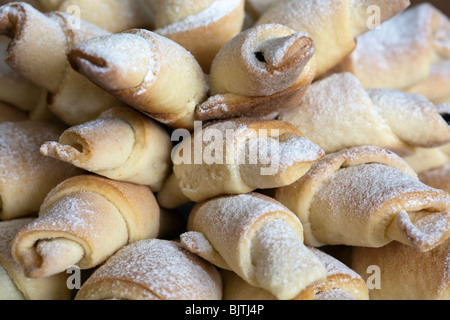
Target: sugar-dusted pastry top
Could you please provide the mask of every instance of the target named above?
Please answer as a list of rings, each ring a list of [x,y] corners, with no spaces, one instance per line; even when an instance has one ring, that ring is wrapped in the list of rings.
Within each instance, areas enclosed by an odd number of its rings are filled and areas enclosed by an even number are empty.
[[[217,270],[212,265],[183,248],[178,242],[155,239],[139,241],[123,248],[114,255],[91,276],[83,286],[77,296],[77,300],[90,299],[97,300],[118,299],[179,300],[220,300],[222,296],[222,282]]]
[[[406,89],[419,84],[427,79],[430,74],[432,67],[450,59],[450,19],[430,3],[424,3],[406,10],[385,22],[377,29],[372,30],[357,38],[357,47],[340,65],[337,69],[353,72],[360,80],[366,88],[377,88]],[[412,63],[415,67],[411,68]]]

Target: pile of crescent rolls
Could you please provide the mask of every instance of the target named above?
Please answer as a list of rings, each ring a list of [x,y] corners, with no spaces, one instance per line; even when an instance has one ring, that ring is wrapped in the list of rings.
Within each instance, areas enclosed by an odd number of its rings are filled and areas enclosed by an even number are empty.
[[[429,2],[415,5],[408,0],[31,0],[0,2],[0,300],[450,300],[450,17]]]

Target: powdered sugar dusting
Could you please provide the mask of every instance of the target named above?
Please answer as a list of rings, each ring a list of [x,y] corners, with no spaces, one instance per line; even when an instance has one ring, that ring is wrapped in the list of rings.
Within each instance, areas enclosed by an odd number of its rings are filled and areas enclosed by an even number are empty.
[[[47,141],[56,140],[62,130],[57,129],[53,126],[48,124],[26,121],[24,122],[7,122],[0,124],[0,181],[11,183],[15,183],[22,179],[28,179],[37,175],[41,174],[44,168],[50,168],[54,167],[58,160],[48,158],[40,155],[40,145]]]
[[[155,31],[157,33],[165,36],[176,33],[203,27],[215,22],[231,13],[235,9],[242,3],[242,0],[217,0],[212,3],[209,7],[199,13],[195,15],[191,15],[185,19],[179,22],[177,22]]]
[[[185,249],[178,243],[164,240],[153,239],[136,242],[121,249],[96,271],[88,281],[94,282],[102,278],[112,278],[122,281],[130,281],[144,287],[163,300],[186,300],[197,299],[216,300],[221,298],[217,293],[222,291],[218,286],[217,278],[214,276],[217,271],[210,265]]]

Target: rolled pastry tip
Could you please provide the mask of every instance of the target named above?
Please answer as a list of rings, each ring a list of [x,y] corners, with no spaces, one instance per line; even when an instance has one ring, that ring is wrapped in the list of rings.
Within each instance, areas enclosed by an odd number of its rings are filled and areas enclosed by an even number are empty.
[[[422,252],[401,243],[394,242],[380,248],[374,248],[354,247],[352,251],[352,259],[351,266],[357,272],[371,285],[370,296],[370,300],[450,300],[450,295],[449,266],[448,261],[450,246],[450,241],[448,240],[438,246],[429,252]]]
[[[48,91],[48,109],[64,122],[70,125],[75,125],[91,120],[110,107],[117,104],[119,101],[73,70],[70,66],[67,59],[67,53],[74,45],[87,39],[98,37],[110,33],[81,19],[76,27],[71,24],[73,17],[63,12],[56,11],[44,14],[25,3],[15,2],[0,7],[0,33],[11,38],[7,54],[6,61],[13,70],[37,86]]]
[[[210,76],[210,98],[198,107],[197,117],[202,120],[230,118],[238,116],[254,116],[259,117],[271,115],[282,109],[289,108],[297,104],[301,100],[314,77],[315,71],[315,43],[312,37],[305,33],[298,33],[284,26],[277,24],[267,24],[246,30],[236,36],[222,48],[213,61]]]
[[[159,123],[131,108],[125,107],[116,107],[103,112],[98,119],[67,129],[59,138],[58,142],[50,141],[43,144],[40,150],[43,155],[52,157],[72,164],[85,170],[116,180],[124,181],[148,186],[154,191],[158,191],[169,174],[171,166],[171,160],[170,155],[172,144],[168,133]]]
[[[185,249],[178,242],[158,239],[149,239],[140,241],[122,248],[94,272],[82,286],[74,300],[203,300],[222,300],[222,279],[217,269],[211,264]]]
[[[160,122],[172,127],[193,129],[194,123],[194,112],[196,105],[205,99],[207,92],[207,86],[204,75],[197,61],[187,50],[170,40],[150,31],[137,29],[126,32],[97,38],[86,41],[74,47],[68,55],[72,67],[98,85],[131,106]]]
[[[150,189],[146,187],[128,183],[116,181],[94,175],[81,175],[64,181],[51,191],[43,203],[37,219],[24,227],[17,233],[12,244],[12,253],[16,261],[23,266],[26,275],[31,278],[41,278],[62,272],[72,265],[76,265],[83,269],[89,269],[97,266],[122,247],[128,244],[144,239],[157,237],[159,232],[160,214],[159,207]]]
[[[171,208],[173,204],[178,204],[188,199],[194,202],[202,201],[219,195],[247,193],[259,189],[269,189],[291,184],[308,171],[312,164],[324,156],[322,149],[305,138],[299,130],[290,125],[280,121],[272,120],[261,121],[248,118],[237,119],[214,122],[195,130],[191,136],[180,143],[174,151],[172,158],[174,164],[173,169],[173,176],[165,183],[158,196],[161,206]]]
[[[171,0],[169,1],[160,1],[156,15],[156,28],[155,32],[174,41],[182,46],[192,53],[201,66],[205,73],[209,73],[212,61],[223,46],[242,30],[244,22],[245,12],[245,0],[201,0],[194,3],[181,0]],[[197,40],[202,38],[202,42]]]
[[[39,151],[40,146],[46,141],[56,139],[64,130],[64,126],[42,122],[26,120],[15,122],[4,122],[0,124],[0,147],[2,151],[0,155],[0,196],[0,220],[9,220],[36,214],[49,191],[64,180],[84,172],[84,171],[69,164],[42,156]]]
[[[319,145],[328,153],[338,152],[343,149],[357,146],[374,145],[392,150],[403,156],[410,155],[415,147],[430,148],[447,144],[450,137],[450,127],[440,114],[435,105],[423,96],[390,89],[378,89],[366,90],[358,79],[352,74],[345,72],[332,75],[311,85],[305,97],[298,106],[281,112],[278,119],[292,124],[301,130],[307,138]]]
[[[440,65],[450,58],[450,52],[448,42],[450,38],[450,19],[430,3],[423,3],[415,6],[397,15],[384,23],[378,28],[358,37],[356,49],[337,66],[336,71],[349,71],[359,78],[366,88],[387,88],[399,90],[416,91],[433,94],[445,93],[445,89],[439,89],[439,79],[443,74],[446,65]],[[432,70],[433,67],[439,65],[441,70]],[[433,83],[438,86],[428,88]],[[415,68],[408,67],[413,63]]]
[[[0,300],[71,300],[71,291],[67,286],[67,276],[62,273],[48,277],[39,279],[31,279],[26,276],[23,268],[14,259],[11,252],[11,244],[16,233],[26,225],[33,222],[35,218],[22,218],[9,221],[0,222]]]
[[[317,258],[324,263],[327,273],[327,277],[325,281],[317,284],[313,284],[309,286],[291,300],[369,300],[369,291],[365,281],[360,275],[343,263],[330,255],[316,248],[307,247]],[[246,282],[235,273],[228,270],[222,269],[221,272],[224,284],[224,300],[276,300],[276,297],[269,292],[260,288],[252,286]]]
[[[317,66],[316,79],[335,66],[356,48],[355,39],[369,30],[373,26],[367,21],[374,8],[380,9],[374,12],[381,23],[401,12],[410,5],[410,0],[397,0],[393,1],[385,0],[350,1],[346,0],[319,2],[312,0],[301,1],[289,0],[280,1],[269,8],[254,25],[261,25],[271,23],[277,23],[282,24],[298,32],[304,32],[310,34],[316,42],[316,62]]]
[[[326,277],[325,267],[306,247],[303,243],[303,228],[296,216],[286,208],[271,198],[254,193],[240,195],[217,197],[196,205],[191,212],[188,223],[188,231],[180,236],[181,242],[190,250],[208,260],[213,252],[211,263],[221,260],[221,267],[228,270],[232,270],[251,285],[265,289],[281,300],[292,299],[308,286],[314,283],[322,282]]]
[[[450,200],[449,194],[442,190],[434,189],[419,181],[416,174],[402,158],[389,151],[375,147],[358,147],[344,150],[327,156],[312,167],[310,171],[292,185],[278,189],[275,198],[297,214],[305,228],[305,243],[316,248],[325,244],[376,247],[381,247],[393,241],[401,242],[422,251],[428,251],[444,242],[450,235],[450,214],[449,210]]]

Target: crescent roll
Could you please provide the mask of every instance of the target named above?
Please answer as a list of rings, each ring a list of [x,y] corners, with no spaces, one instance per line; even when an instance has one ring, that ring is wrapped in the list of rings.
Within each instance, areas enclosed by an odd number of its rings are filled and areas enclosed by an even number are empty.
[[[85,170],[116,180],[124,181],[148,186],[154,191],[158,191],[169,174],[171,167],[171,154],[172,144],[169,134],[159,123],[131,108],[125,107],[116,107],[103,112],[98,119],[67,129],[59,138],[59,142],[51,141],[44,143],[40,150],[43,155],[52,157],[72,164]]]
[[[393,241],[398,241],[422,251],[430,250],[442,243],[450,236],[450,195],[442,190],[432,188],[419,181],[416,174],[403,159],[391,152],[377,147],[370,146],[352,148],[328,155],[314,165],[310,171],[293,184],[276,190],[275,198],[295,213],[302,222],[305,230],[305,244],[316,247],[326,245],[340,245],[374,247],[381,247]]]
[[[204,73],[192,54],[173,41],[148,30],[140,29],[134,29],[126,32],[100,37],[82,42],[73,48],[68,55],[72,67],[98,85],[124,102],[160,122],[174,128],[180,128],[193,129],[195,108],[207,95],[207,85]]]
[[[196,115],[199,120],[213,120],[245,116],[263,118],[275,115],[282,109],[292,108],[302,99],[314,78],[315,74],[315,62],[313,58],[315,50],[315,43],[312,37],[302,32],[298,32],[279,24],[268,24],[255,27],[242,32],[222,47],[212,63],[210,75],[210,97],[196,109]]]
[[[405,9],[410,5],[410,0],[366,0],[362,1],[338,0],[317,1],[313,0],[281,0],[266,11],[256,23],[256,25],[275,23],[283,24],[297,32],[304,32],[310,34],[316,42],[316,51],[315,55],[317,67],[316,79],[335,66],[356,48],[356,38],[370,30],[371,26],[368,22],[371,16],[371,8],[377,8],[380,23],[388,20]]]
[[[327,273],[327,277],[325,281],[318,284],[310,285],[292,300],[369,300],[369,291],[365,282],[361,276],[340,261],[326,253],[316,248],[308,247],[318,259],[323,262]],[[252,286],[246,282],[235,273],[229,270],[221,269],[224,289],[223,300],[277,300],[274,296],[267,291],[257,287]]]
[[[368,32],[357,38],[357,48],[339,64],[337,70],[341,72],[345,71],[352,72],[363,84],[367,89],[378,88],[388,88],[398,90],[404,90],[423,82],[428,78],[432,67],[450,59],[450,19],[430,3],[422,3],[402,12],[384,23],[377,29]]]
[[[450,247],[450,241],[448,240],[439,246],[428,252],[422,252],[400,243],[394,242],[380,248],[372,248],[354,247],[352,251],[352,268],[360,274],[365,279],[372,281],[368,277],[375,276],[374,284],[379,284],[370,290],[370,300],[450,300],[450,267],[449,263]],[[376,274],[368,272],[369,266],[377,266],[382,273],[377,279]]]
[[[76,264],[82,269],[89,269],[97,266],[123,246],[144,239],[157,237],[159,232],[160,214],[159,207],[149,187],[117,181],[94,175],[80,175],[66,180],[50,191],[40,209],[38,218],[20,230],[15,237],[12,244],[12,253],[16,261],[23,266],[26,275],[31,278],[40,278],[59,273]]]
[[[56,138],[63,132],[64,127],[48,123],[27,120],[15,122],[0,122],[0,220],[9,220],[36,214],[41,204],[48,192],[63,180],[82,173],[83,171],[70,164],[42,156],[38,148],[45,142]]]
[[[71,16],[65,13],[56,11],[44,14],[25,3],[15,2],[0,7],[0,34],[8,36],[11,40],[8,49],[6,61],[11,68],[34,84],[48,92],[48,108],[61,120],[70,125],[77,125],[96,118],[102,112],[119,103],[118,100],[96,86],[73,70],[69,65],[66,54],[73,46],[82,41],[90,38],[108,34],[108,32],[80,19],[80,25],[75,27],[71,25]]]
[[[332,75],[312,84],[305,97],[297,107],[282,112],[278,119],[290,123],[302,130],[306,137],[323,148],[325,152],[330,153],[355,146],[374,145],[392,150],[403,156],[411,155],[416,147],[429,148],[442,146],[449,143],[450,137],[450,126],[443,118],[435,105],[423,96],[390,89],[376,89],[366,90],[358,79],[350,73],[346,72]]]
[[[195,1],[175,0],[167,0],[165,1],[159,1],[156,14],[156,28],[155,32],[174,41],[182,46],[192,53],[202,67],[205,73],[209,73],[210,67],[214,58],[221,48],[242,30],[244,22],[245,12],[244,8],[245,4],[245,0],[199,0]]]
[[[286,208],[271,198],[254,193],[239,195],[218,197],[196,205],[191,212],[189,218],[187,232],[180,236],[182,244],[191,251],[223,269],[233,271],[251,285],[267,290],[281,300],[292,299],[311,284],[323,282],[326,277],[326,271],[323,263],[303,244],[303,228],[297,217]]]
[[[11,253],[11,245],[16,233],[26,225],[33,222],[34,218],[24,218],[0,222],[0,300],[71,300],[71,292],[66,285],[67,277],[62,273],[48,277],[39,279],[33,279],[27,278],[22,267],[15,261]]]
[[[322,149],[305,138],[299,130],[292,126],[283,122],[274,120],[258,120],[247,118],[241,118],[210,123],[195,130],[192,134],[177,145],[173,152],[173,173],[163,186],[157,196],[161,206],[169,209],[191,202],[200,202],[219,195],[248,193],[257,189],[270,189],[291,184],[308,171],[312,164],[320,159],[325,155]]]
[[[90,276],[76,295],[75,300],[215,300],[222,300],[222,279],[217,269],[213,265],[187,250],[179,242],[157,239],[147,239],[128,245],[121,249],[111,257]]]

